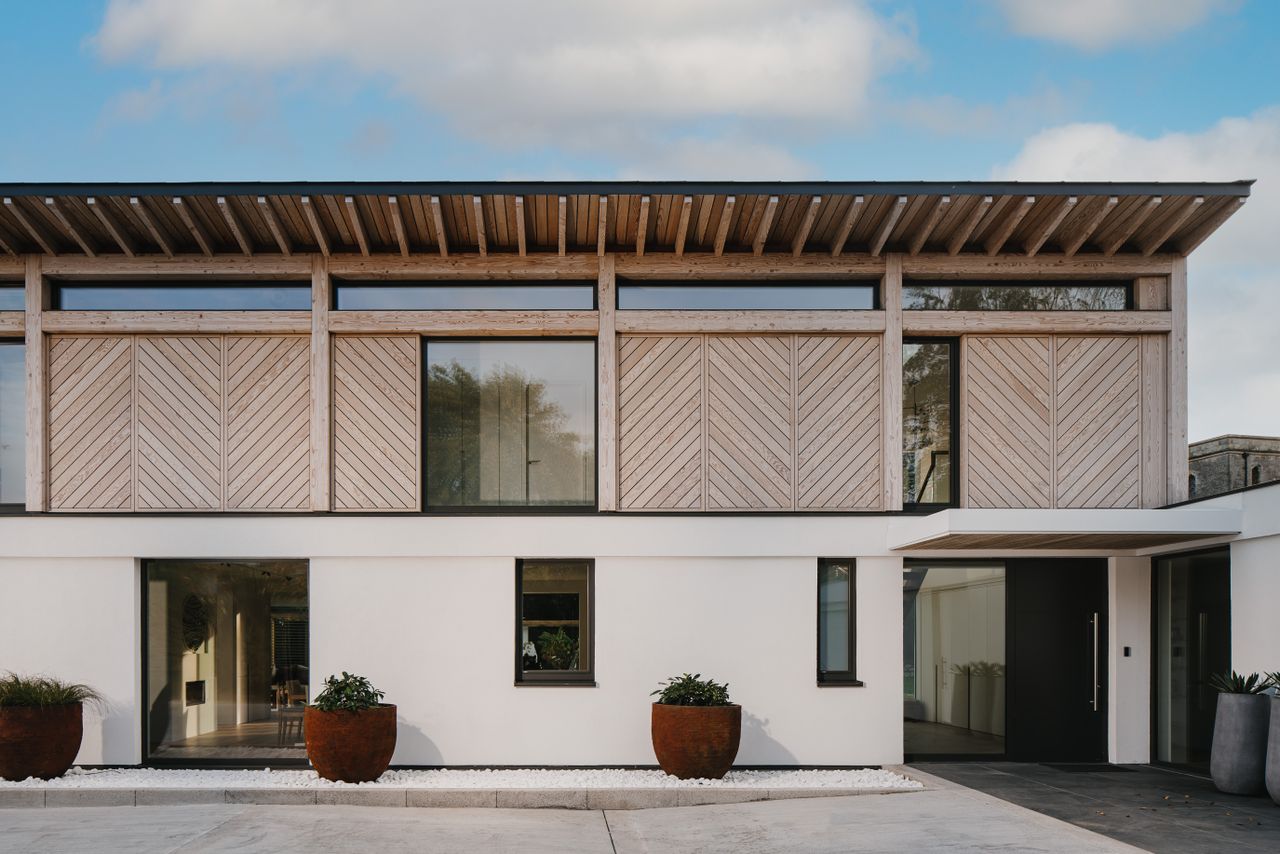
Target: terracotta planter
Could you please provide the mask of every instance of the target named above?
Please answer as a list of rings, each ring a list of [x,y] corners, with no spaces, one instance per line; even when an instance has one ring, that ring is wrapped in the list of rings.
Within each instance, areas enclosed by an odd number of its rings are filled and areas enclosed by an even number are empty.
[[[308,758],[320,776],[328,780],[354,783],[375,781],[387,770],[394,751],[397,737],[397,706],[382,704],[375,708],[358,711],[322,711],[312,705],[304,709],[304,732]]]
[[[738,752],[741,730],[741,707],[736,704],[721,706],[682,706],[653,703],[651,731],[654,752],[663,771],[681,779],[721,779],[729,770]]]
[[[40,707],[0,707],[0,778],[13,781],[34,777],[44,779],[60,777],[70,768],[80,748],[83,732],[83,712],[81,702],[67,705]]]

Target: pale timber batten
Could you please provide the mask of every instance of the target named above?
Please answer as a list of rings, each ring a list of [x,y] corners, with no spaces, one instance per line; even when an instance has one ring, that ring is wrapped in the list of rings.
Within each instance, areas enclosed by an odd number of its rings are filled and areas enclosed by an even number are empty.
[[[523,311],[519,310],[433,311],[399,310],[332,311],[329,316],[329,330],[336,333],[412,333],[437,336],[489,336],[534,337],[553,335],[572,336],[596,336],[600,320],[596,311]]]
[[[25,311],[0,311],[0,336],[9,337],[23,337],[25,333]]]
[[[54,333],[157,333],[172,332],[201,333],[309,333],[312,329],[312,312],[301,311],[130,311],[69,310],[46,312],[44,322],[44,331]]]
[[[629,310],[617,312],[616,327],[620,333],[728,333],[777,332],[781,333],[828,332],[884,332],[886,324],[885,311],[831,311],[803,310],[781,311],[753,310]]]
[[[907,335],[936,335],[975,332],[1012,334],[1046,332],[1073,333],[1169,333],[1174,322],[1171,312],[1163,311],[937,311],[902,311],[902,330]]]

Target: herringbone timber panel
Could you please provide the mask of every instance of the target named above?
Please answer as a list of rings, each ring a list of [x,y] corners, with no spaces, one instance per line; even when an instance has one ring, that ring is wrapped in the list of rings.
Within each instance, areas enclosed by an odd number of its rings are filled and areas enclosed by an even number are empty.
[[[132,417],[133,341],[129,336],[51,336],[49,340],[48,380],[49,388],[49,505],[52,510],[131,510],[134,474]]]
[[[226,509],[301,510],[310,507],[309,460],[310,444],[309,421],[310,367],[308,338],[292,336],[226,336],[226,400]]]
[[[707,342],[707,509],[791,509],[794,459],[792,356],[792,338],[784,336],[708,337]]]
[[[136,385],[137,467],[136,510],[216,510],[222,507],[222,370],[223,342],[221,336],[137,337],[136,342]]]
[[[965,416],[967,423],[964,469],[967,482],[967,506],[983,508],[1043,508],[1052,507],[1052,430],[1051,339],[1047,337],[967,337],[965,344]]]
[[[796,340],[797,447],[797,510],[881,510],[881,344],[879,336],[798,336]]]
[[[622,336],[619,340],[618,377],[618,422],[619,508],[697,510],[703,509],[703,345],[701,336]]]
[[[333,450],[334,508],[340,510],[416,510],[419,506],[419,337],[339,336],[333,339]]]
[[[1107,507],[1138,507],[1140,502],[1140,361],[1137,337],[1057,337],[1055,362],[1056,406],[1055,436],[1057,479],[1056,506],[1066,508]]]

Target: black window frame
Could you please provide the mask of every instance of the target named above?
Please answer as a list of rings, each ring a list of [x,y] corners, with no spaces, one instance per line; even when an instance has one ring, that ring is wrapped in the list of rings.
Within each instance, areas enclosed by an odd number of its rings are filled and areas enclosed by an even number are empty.
[[[913,502],[903,501],[903,511],[910,513],[929,513],[960,506],[960,495],[961,457],[959,419],[960,405],[960,338],[952,336],[905,336],[902,340],[902,347],[911,344],[948,344],[950,349],[950,407],[951,419],[949,441],[950,467],[950,494],[948,502]],[[900,411],[895,415],[905,429],[904,412]],[[897,463],[901,470],[904,462],[900,458]],[[905,393],[902,400],[905,407]],[[902,362],[905,368],[905,357]]]
[[[1006,314],[1015,314],[1033,312],[1050,312],[1068,314],[1084,311],[1098,311],[1110,313],[1118,313],[1136,310],[1135,285],[1133,279],[1013,279],[1007,280],[983,278],[979,279],[943,279],[905,278],[903,284],[903,312],[928,311],[954,312],[959,311],[976,311]],[[1123,288],[1125,293],[1125,305],[1123,309],[1062,309],[1040,308],[1018,309],[992,309],[914,308],[906,305],[906,290],[912,287],[938,287],[951,288],[966,287],[1005,287],[1012,288],[1051,287],[1078,287]]]
[[[424,279],[402,280],[374,280],[343,278],[331,281],[330,307],[331,311],[437,311],[444,312],[477,311],[511,312],[544,311],[550,312],[595,311],[599,308],[598,281],[590,279],[548,279],[442,280]],[[590,306],[575,308],[535,308],[521,307],[499,308],[476,308],[422,309],[406,306],[379,309],[371,308],[340,308],[338,304],[340,290],[346,288],[376,287],[381,288],[440,288],[467,289],[528,287],[533,288],[540,286],[577,287],[588,289],[591,296]]]
[[[615,286],[614,307],[616,311],[705,311],[720,312],[760,311],[777,312],[800,311],[872,311],[883,310],[881,279],[873,277],[842,279],[726,280],[706,279],[687,280],[669,279],[618,279]],[[731,307],[695,308],[672,306],[653,308],[624,308],[621,304],[624,289],[633,286],[677,289],[681,288],[714,287],[733,288],[741,290],[794,287],[835,289],[855,287],[868,289],[871,296],[871,306],[867,308],[842,309],[838,308],[816,309],[802,307],[790,308],[766,308],[758,309]]]
[[[819,558],[817,562],[816,585],[816,629],[815,648],[816,682],[819,687],[864,687],[865,683],[857,678],[857,559],[850,558]],[[850,568],[849,591],[848,661],[850,669],[842,671],[824,670],[822,666],[821,653],[823,616],[822,597],[822,584],[824,571],[833,564],[848,564]]]
[[[568,341],[581,342],[589,341],[592,345],[592,412],[598,412],[600,392],[599,374],[600,366],[598,338],[583,336],[543,336],[531,337],[509,336],[424,336],[420,337],[420,453],[419,457],[420,481],[420,504],[422,515],[465,515],[488,516],[496,515],[565,516],[599,513],[600,478],[599,473],[600,433],[598,417],[593,420],[593,458],[596,462],[591,503],[567,505],[432,505],[428,499],[427,457],[429,432],[428,411],[428,349],[431,342],[454,343],[476,342],[480,343],[511,342],[526,343]]]
[[[214,279],[100,280],[69,280],[49,279],[50,311],[158,312],[211,312],[217,314],[227,312],[249,312],[312,311],[312,283],[308,280],[293,279],[277,280],[240,280],[230,281]],[[182,307],[84,308],[64,308],[63,291],[88,288],[105,289],[151,290],[158,291],[191,288],[244,291],[274,288],[283,288],[307,292],[304,307],[281,308],[276,307],[223,308]]]
[[[555,557],[551,558],[517,558],[515,562],[514,633],[512,650],[514,658],[514,686],[519,687],[596,687],[596,615],[595,558],[582,558]],[[523,568],[526,563],[547,564],[563,563],[587,565],[587,644],[589,652],[589,668],[583,671],[550,671],[545,673],[524,671],[522,658],[523,620]],[[581,649],[583,631],[579,630],[579,645]]]
[[[26,509],[25,500],[16,502],[0,502],[0,515],[11,515],[24,513]],[[24,361],[25,361],[27,344],[25,338],[19,337],[0,337],[0,347],[9,346],[21,346],[23,350]],[[25,458],[22,467],[24,486],[25,491]],[[24,379],[24,404],[23,408],[25,411],[25,376]],[[24,458],[25,456],[25,445],[24,447]]]

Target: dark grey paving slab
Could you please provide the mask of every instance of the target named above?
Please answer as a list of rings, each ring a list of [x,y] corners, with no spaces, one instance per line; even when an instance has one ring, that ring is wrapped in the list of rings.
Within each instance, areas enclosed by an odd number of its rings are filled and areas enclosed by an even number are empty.
[[[1280,851],[1280,808],[1264,797],[1243,797],[1219,793],[1208,779],[1152,766],[1126,766],[1124,771],[1069,771],[1036,764],[975,762],[971,763],[920,763],[912,767],[1064,821],[1154,852]]]

